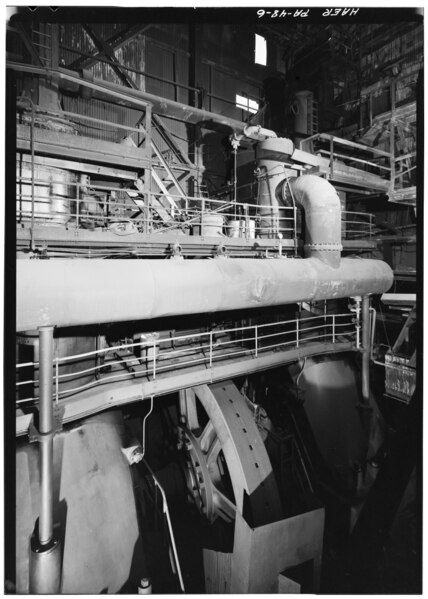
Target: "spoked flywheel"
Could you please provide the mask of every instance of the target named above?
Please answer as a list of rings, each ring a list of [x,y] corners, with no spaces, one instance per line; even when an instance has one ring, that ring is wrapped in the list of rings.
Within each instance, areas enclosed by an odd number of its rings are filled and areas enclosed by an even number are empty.
[[[236,510],[245,515],[249,515],[253,526],[257,526],[278,520],[282,517],[280,500],[270,461],[266,449],[246,400],[231,381],[209,385],[203,385],[180,392],[181,425],[179,429],[180,444],[185,452],[186,464],[186,477],[188,492],[200,512],[212,522],[219,517],[229,522],[234,519]]]

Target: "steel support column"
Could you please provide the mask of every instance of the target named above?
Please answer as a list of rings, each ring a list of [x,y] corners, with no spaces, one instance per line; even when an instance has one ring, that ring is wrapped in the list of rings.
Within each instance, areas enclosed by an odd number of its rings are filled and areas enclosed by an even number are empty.
[[[53,427],[53,406],[52,402],[53,386],[53,327],[40,327],[39,332],[39,350],[40,354],[39,381],[40,396],[39,401],[39,435],[49,435],[49,438],[40,440],[40,475],[41,483],[39,529],[39,540],[41,545],[46,545],[51,541],[53,534],[53,441],[51,434]]]
[[[61,583],[61,558],[60,543],[54,538],[53,523],[53,443],[54,425],[52,395],[53,387],[53,326],[44,326],[39,328],[39,449],[40,471],[40,507],[38,525],[31,540],[30,571],[29,591],[33,594],[59,594]]]

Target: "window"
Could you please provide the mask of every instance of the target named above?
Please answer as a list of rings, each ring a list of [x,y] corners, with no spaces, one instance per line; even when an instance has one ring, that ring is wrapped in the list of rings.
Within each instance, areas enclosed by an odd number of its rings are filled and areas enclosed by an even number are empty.
[[[267,62],[267,44],[265,38],[255,33],[255,63],[266,66]]]
[[[258,102],[247,97],[236,94],[236,105],[237,107],[250,112],[251,113],[255,113],[259,110],[259,106]]]

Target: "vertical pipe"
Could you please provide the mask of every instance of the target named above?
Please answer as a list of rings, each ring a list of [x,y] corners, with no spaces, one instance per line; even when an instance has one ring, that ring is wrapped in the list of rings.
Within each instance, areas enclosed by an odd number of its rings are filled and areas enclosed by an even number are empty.
[[[152,189],[152,162],[151,164],[152,156],[152,106],[147,104],[145,113],[144,122],[145,135],[144,148],[148,162],[148,166],[144,171],[145,192],[147,195],[147,203],[144,227],[144,232],[148,234],[151,232],[152,197],[151,193]]]
[[[39,432],[43,435],[51,433],[53,428],[53,404],[52,400],[53,384],[53,326],[47,326],[39,328],[39,350],[40,354],[39,367]],[[53,438],[42,439],[40,443],[40,477],[41,483],[39,529],[39,541],[41,545],[46,545],[52,540],[53,534]]]
[[[390,151],[391,159],[390,157],[391,177],[391,190],[393,190],[395,186],[395,119],[395,106],[396,102],[395,99],[395,79],[393,79],[390,90],[391,100],[391,110],[390,133]]]
[[[370,385],[369,374],[370,346],[371,329],[370,322],[370,299],[368,295],[362,297],[362,395],[363,403],[367,405],[369,404]]]
[[[34,104],[31,100],[31,120],[30,135],[31,157],[31,227],[30,231],[31,241],[31,250],[35,250],[34,241],[34,229],[35,207],[35,200],[34,169],[35,156],[34,147],[34,121],[35,117],[34,112]]]
[[[39,445],[40,467],[40,506],[38,535],[33,535],[31,542],[29,581],[29,594],[59,594],[61,585],[61,543],[54,538],[53,529],[53,431],[54,427],[53,408],[53,326],[44,326],[39,328]]]
[[[361,297],[358,296],[354,298],[355,300],[355,312],[356,316],[355,320],[356,332],[356,348],[359,349],[361,348],[360,334],[361,326]]]
[[[234,211],[234,215],[236,221],[237,215],[237,209],[236,205],[237,201],[237,148],[234,148],[232,153],[233,155],[233,193]]]

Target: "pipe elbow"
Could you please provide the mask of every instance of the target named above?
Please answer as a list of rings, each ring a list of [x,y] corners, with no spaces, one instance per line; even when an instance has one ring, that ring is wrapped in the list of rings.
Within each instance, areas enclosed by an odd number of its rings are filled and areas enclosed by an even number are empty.
[[[291,181],[291,186],[295,200],[305,210],[305,256],[310,257],[317,257],[323,262],[335,268],[339,268],[342,247],[341,240],[341,208],[340,199],[334,187],[326,180],[314,175],[303,175]]]
[[[269,138],[278,138],[274,131],[263,128],[259,125],[249,125],[244,127],[243,132],[245,137],[259,141],[263,141]]]

